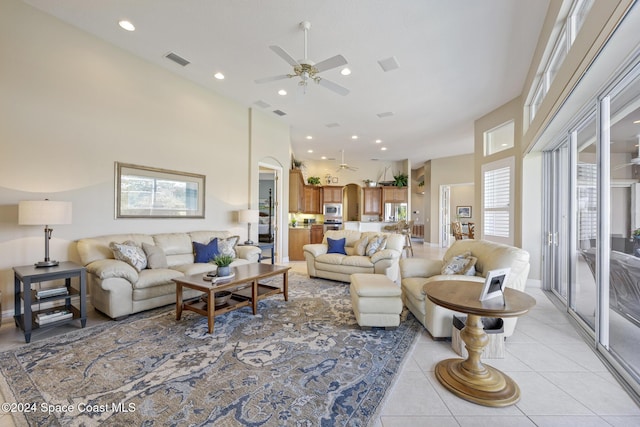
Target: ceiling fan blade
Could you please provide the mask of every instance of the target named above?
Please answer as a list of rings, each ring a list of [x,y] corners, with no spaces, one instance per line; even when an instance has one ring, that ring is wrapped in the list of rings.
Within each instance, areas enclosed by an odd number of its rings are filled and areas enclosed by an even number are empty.
[[[629,166],[631,166],[634,164],[632,163],[628,163],[619,165],[613,167],[612,170],[619,170]]]
[[[346,59],[341,55],[337,55],[327,59],[315,64],[314,66],[318,72],[321,72],[347,64]]]
[[[281,75],[263,78],[255,80],[254,82],[258,84],[285,79],[290,77],[286,73],[285,75]]]
[[[282,48],[278,46],[274,45],[268,47],[270,48],[270,49],[292,66],[294,67],[299,66],[299,63],[288,53]]]
[[[340,95],[345,96],[351,92],[347,89],[329,80],[322,78],[318,81],[318,84]]]

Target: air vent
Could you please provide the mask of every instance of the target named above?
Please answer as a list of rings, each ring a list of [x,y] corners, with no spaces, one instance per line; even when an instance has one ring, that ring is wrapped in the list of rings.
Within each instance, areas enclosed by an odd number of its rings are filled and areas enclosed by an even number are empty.
[[[185,66],[191,63],[187,60],[176,54],[172,52],[171,52],[164,56],[170,60],[184,67]]]
[[[254,104],[262,108],[267,108],[271,105],[261,100],[259,100],[254,103]]]
[[[334,123],[336,122],[332,123],[326,124],[326,127],[331,128],[338,127],[340,126],[339,123]]]
[[[286,115],[286,113],[280,110],[274,110],[273,113],[278,114],[276,115],[282,116]]]
[[[385,73],[386,72],[399,68],[399,65],[396,58],[395,57],[391,57],[386,59],[381,60],[377,61]]]
[[[389,117],[394,115],[394,113],[392,112],[382,112],[384,113],[379,113],[376,115],[380,118],[384,118]]]

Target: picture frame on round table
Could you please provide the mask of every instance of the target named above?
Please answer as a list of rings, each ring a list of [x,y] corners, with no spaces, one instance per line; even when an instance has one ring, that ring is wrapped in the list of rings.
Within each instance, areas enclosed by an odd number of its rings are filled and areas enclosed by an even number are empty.
[[[484,301],[498,297],[503,295],[504,289],[505,288],[507,275],[509,274],[510,268],[506,268],[502,269],[490,270],[487,274],[483,288],[480,297],[479,301]]]

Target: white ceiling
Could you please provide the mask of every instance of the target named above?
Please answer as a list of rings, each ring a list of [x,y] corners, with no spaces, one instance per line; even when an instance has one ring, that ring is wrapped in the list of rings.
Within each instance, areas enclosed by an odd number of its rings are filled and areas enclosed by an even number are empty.
[[[414,167],[429,159],[473,152],[473,121],[521,94],[548,5],[548,0],[523,1],[505,0],[223,0],[120,0],[98,1],[76,0],[23,0],[34,6],[142,58],[213,90],[246,106],[261,110],[276,118],[272,111],[278,109],[288,114],[279,119],[290,125],[293,151],[298,159],[317,160],[322,156],[339,159],[342,148],[347,158],[394,160],[409,159]],[[293,78],[259,85],[253,80],[291,72],[290,66],[268,47],[277,44],[297,60],[303,58],[303,33],[298,24],[305,20],[312,22],[308,43],[310,60],[318,62],[338,54],[345,56],[352,75],[342,76],[337,68],[323,72],[322,76],[349,89],[348,96],[341,96],[313,83],[302,96]],[[394,56],[401,67],[385,73],[377,62]],[[163,57],[172,51],[191,62],[183,68]],[[120,19],[129,19],[136,27],[136,32],[126,32],[117,25]],[[218,70],[227,76],[222,82],[212,77]],[[270,104],[268,108],[257,107],[257,100]],[[376,114],[392,112],[392,117],[380,118]],[[278,89],[287,89],[288,96],[277,95]],[[326,127],[331,123],[339,123],[338,127]],[[359,140],[350,139],[355,133]]]

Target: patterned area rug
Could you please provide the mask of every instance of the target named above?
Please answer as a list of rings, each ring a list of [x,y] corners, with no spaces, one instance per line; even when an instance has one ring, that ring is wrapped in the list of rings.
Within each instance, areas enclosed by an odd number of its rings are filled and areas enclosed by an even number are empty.
[[[375,414],[419,331],[419,324],[412,315],[404,316],[399,328],[388,330],[378,328],[360,330],[352,311],[348,285],[308,277],[291,272],[288,303],[279,295],[260,301],[256,317],[248,307],[216,317],[214,335],[208,335],[206,318],[190,312],[184,313],[181,321],[176,321],[174,307],[132,316],[120,322],[108,322],[55,337],[0,354],[0,369],[6,381],[4,393],[10,403],[30,404],[24,418],[16,418],[17,424],[80,426],[103,425],[158,425],[275,426],[287,425],[306,426],[367,425]]]

